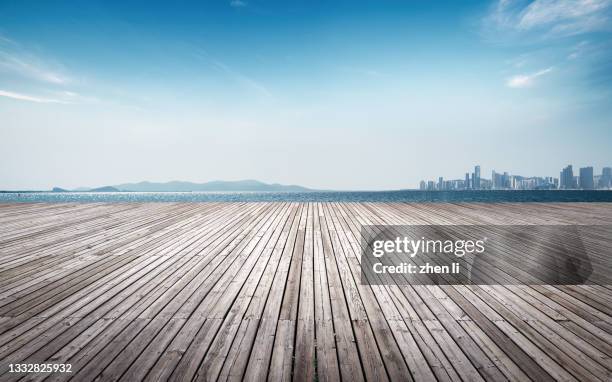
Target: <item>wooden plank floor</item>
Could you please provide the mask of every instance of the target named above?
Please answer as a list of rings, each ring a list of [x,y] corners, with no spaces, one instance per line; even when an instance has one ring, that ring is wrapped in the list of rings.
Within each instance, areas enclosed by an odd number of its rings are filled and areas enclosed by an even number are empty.
[[[0,380],[136,381],[141,380],[295,380],[516,381],[612,381],[612,285],[570,286],[463,286],[372,286],[360,284],[360,226],[366,224],[555,224],[612,225],[612,204],[536,204],[275,203],[16,204],[0,204]],[[71,374],[8,374],[9,363],[71,363]],[[612,237],[602,238],[610,246]]]

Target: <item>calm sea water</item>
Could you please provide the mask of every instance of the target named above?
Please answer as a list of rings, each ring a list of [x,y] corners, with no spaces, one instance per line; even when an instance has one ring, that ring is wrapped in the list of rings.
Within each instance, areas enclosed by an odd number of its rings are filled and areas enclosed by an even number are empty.
[[[404,191],[384,191],[370,192],[366,191],[344,192],[122,192],[100,193],[78,192],[63,193],[41,192],[8,192],[0,193],[0,203],[37,202],[55,202],[59,203],[74,202],[216,202],[224,201],[231,202],[239,201],[250,202],[272,201],[321,202],[612,202],[612,191],[550,190],[522,191],[434,191],[402,190]]]

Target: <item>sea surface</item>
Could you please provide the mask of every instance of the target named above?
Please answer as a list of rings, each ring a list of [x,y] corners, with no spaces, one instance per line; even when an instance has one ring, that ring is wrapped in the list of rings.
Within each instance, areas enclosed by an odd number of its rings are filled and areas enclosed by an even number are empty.
[[[280,201],[303,202],[543,202],[612,202],[612,190],[546,190],[508,191],[504,190],[486,191],[435,191],[401,190],[399,191],[303,192],[0,192],[0,203],[20,203],[43,202],[47,203],[112,202],[259,202]]]

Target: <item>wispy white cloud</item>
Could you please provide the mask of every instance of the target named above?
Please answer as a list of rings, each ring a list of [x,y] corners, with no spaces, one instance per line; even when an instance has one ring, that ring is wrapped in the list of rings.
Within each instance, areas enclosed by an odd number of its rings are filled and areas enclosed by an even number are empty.
[[[236,81],[242,85],[255,91],[269,98],[272,98],[272,94],[264,85],[259,82],[248,77],[236,71],[235,71],[225,64],[219,61],[213,60],[212,62],[214,66],[232,77]]]
[[[520,8],[516,1],[512,0],[497,0],[492,6],[490,11],[483,20],[486,26],[491,26],[502,29],[508,29],[513,27],[516,23],[516,15],[520,12]]]
[[[58,85],[63,85],[70,82],[70,78],[62,73],[58,70],[52,67],[58,65],[52,65],[43,61],[39,58],[32,55],[21,52],[11,52],[4,50],[0,50],[0,70],[5,71],[38,81]]]
[[[554,27],[562,27],[565,23],[569,23],[570,25],[583,24],[587,26],[593,22],[593,18],[600,19],[604,16],[599,13],[611,4],[609,0],[541,0],[536,0],[527,6],[521,13],[517,27],[521,29],[529,29],[542,26],[554,24]]]
[[[511,77],[507,80],[506,85],[511,88],[524,88],[531,87],[534,83],[537,78],[545,75],[549,73],[553,70],[553,67],[550,67],[531,74],[526,74],[516,75]]]
[[[204,50],[199,48],[195,48],[193,54],[197,58],[205,61],[212,65],[213,67],[229,76],[231,78],[237,83],[244,87],[253,91],[267,98],[273,98],[272,94],[265,85],[233,69],[228,65],[214,58]]]
[[[5,44],[14,45],[17,43],[11,39],[1,34],[0,35],[0,44]]]
[[[603,35],[612,31],[612,0],[496,0],[483,20],[483,39],[490,42],[517,47],[530,47],[529,52],[523,54],[521,58],[507,63],[513,66],[512,71],[534,71],[530,74],[520,74],[505,79],[506,86],[513,88],[526,88],[534,85],[536,79],[551,72],[553,66],[560,69],[571,64],[574,70],[563,70],[569,75],[589,71],[595,60],[605,61],[604,65],[609,65],[609,54],[603,53],[587,40],[597,40]],[[585,40],[579,44],[575,42],[578,36]],[[572,63],[572,60],[589,58]],[[541,67],[549,68],[537,71]]]
[[[77,81],[72,75],[67,75],[64,66],[54,59],[44,58],[18,42],[0,34],[0,79],[10,79],[12,83],[19,83],[13,87],[17,86],[21,89],[28,89],[33,92],[45,96],[32,95],[20,92],[22,90],[12,91],[4,90],[0,91],[0,97],[4,97],[24,101],[40,103],[72,104],[79,103],[95,103],[99,102],[98,98],[83,95],[75,91],[74,86],[85,83],[80,77]]]
[[[610,29],[610,24],[612,0],[537,0],[528,2],[515,0],[498,0],[495,5],[485,19],[486,24],[492,24],[498,29],[514,32],[519,34],[534,31],[545,37],[555,37],[575,35],[596,31]]]
[[[581,41],[581,42],[573,47],[572,50],[567,57],[568,60],[574,60],[579,58],[585,54],[585,53],[591,49],[590,44],[588,41]]]
[[[4,90],[0,90],[0,97],[4,97],[18,100],[39,103],[52,103],[67,104],[68,102],[56,99],[45,98],[28,95]]]
[[[522,54],[520,55],[512,58],[505,61],[505,63],[513,67],[514,68],[519,69],[525,67],[532,59],[529,54]]]
[[[354,67],[349,67],[345,66],[340,68],[346,72],[367,76],[374,77],[382,77],[385,75],[381,72],[373,69]]]
[[[247,2],[239,0],[233,0],[231,1],[230,2],[230,6],[234,8],[242,8],[247,6],[248,4]]]

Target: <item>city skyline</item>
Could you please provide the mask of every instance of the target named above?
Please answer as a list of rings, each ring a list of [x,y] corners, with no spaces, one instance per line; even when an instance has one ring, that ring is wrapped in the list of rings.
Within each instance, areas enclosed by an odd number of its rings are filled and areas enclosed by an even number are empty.
[[[490,180],[481,176],[481,165],[475,165],[472,173],[466,172],[464,178],[446,179],[440,176],[437,181],[433,180],[420,180],[418,189],[432,191],[474,190],[502,190],[506,189],[525,190],[565,189],[574,190],[612,189],[612,166],[603,166],[599,175],[595,174],[593,166],[580,167],[578,174],[574,176],[573,165],[569,164],[560,171],[558,178],[553,176],[527,176],[512,174],[507,171],[499,172],[492,168]]]

